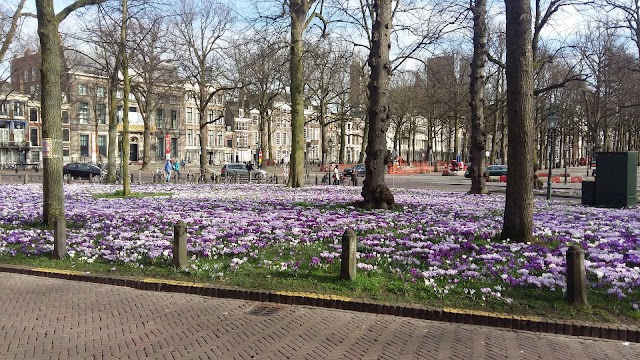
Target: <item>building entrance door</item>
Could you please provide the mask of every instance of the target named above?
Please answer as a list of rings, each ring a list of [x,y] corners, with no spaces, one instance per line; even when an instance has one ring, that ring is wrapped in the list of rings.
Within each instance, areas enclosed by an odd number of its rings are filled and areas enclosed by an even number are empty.
[[[130,161],[135,162],[139,161],[138,150],[138,144],[136,143],[131,143],[130,146]]]

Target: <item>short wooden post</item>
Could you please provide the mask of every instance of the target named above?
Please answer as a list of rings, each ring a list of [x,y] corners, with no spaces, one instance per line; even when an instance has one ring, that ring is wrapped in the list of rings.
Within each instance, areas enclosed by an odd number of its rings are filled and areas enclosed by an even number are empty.
[[[342,239],[341,267],[340,278],[344,280],[348,280],[352,281],[356,279],[356,252],[357,240],[355,232],[351,229],[347,229],[343,234]]]
[[[27,184],[28,182],[28,176],[29,175],[25,174],[24,173],[23,184]]]
[[[2,183],[2,178],[0,174],[0,183]]]
[[[315,185],[318,185],[318,176],[316,173],[315,181]]]
[[[90,184],[94,183],[94,181],[93,174],[90,174],[89,177],[89,183],[92,183]]]
[[[142,177],[141,170],[138,170],[138,183],[142,183]]]
[[[134,176],[132,172],[130,175],[130,183],[133,183],[134,181]]]
[[[72,182],[72,177],[69,173],[67,176],[67,184],[71,184]]]
[[[172,264],[176,267],[182,269],[186,269],[188,266],[186,243],[187,234],[186,231],[186,225],[184,221],[180,220],[174,226],[173,254]]]
[[[566,279],[567,285],[566,298],[569,304],[576,306],[587,306],[586,278],[586,274],[583,249],[577,245],[571,245],[566,253]]]
[[[54,220],[54,250],[52,256],[55,259],[60,259],[64,258],[67,254],[66,243],[66,221],[64,217],[60,217],[55,219]]]
[[[279,176],[275,175],[275,184],[278,184],[278,177]]]
[[[236,184],[239,184],[240,182],[240,178],[238,173],[236,173],[235,176]]]

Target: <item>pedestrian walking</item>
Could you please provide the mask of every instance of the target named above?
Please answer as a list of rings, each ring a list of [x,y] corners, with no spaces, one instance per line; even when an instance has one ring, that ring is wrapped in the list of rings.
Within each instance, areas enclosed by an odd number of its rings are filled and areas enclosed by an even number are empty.
[[[336,164],[333,170],[334,176],[334,180],[333,184],[335,185],[339,185],[340,183],[340,172],[338,164]]]
[[[181,175],[180,172],[180,164],[177,160],[174,162],[173,169],[175,172],[177,179],[179,179]]]
[[[165,163],[164,169],[166,178],[166,182],[169,182],[171,177],[172,166],[171,161],[170,159],[167,159]]]

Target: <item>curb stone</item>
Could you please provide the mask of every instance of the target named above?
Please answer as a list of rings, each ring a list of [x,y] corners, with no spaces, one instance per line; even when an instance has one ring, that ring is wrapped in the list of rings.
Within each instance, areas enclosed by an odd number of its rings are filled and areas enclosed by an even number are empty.
[[[75,271],[25,267],[8,265],[0,265],[0,272],[12,273],[125,287],[147,291],[167,292],[197,295],[208,297],[276,303],[290,305],[300,305],[378,314],[392,315],[411,318],[444,322],[466,324],[562,335],[597,338],[629,342],[640,343],[640,327],[614,324],[597,324],[574,321],[548,320],[532,317],[492,313],[479,311],[411,305],[397,305],[350,299],[346,297],[308,293],[278,292],[219,287],[205,284],[157,279],[137,279],[96,275]]]

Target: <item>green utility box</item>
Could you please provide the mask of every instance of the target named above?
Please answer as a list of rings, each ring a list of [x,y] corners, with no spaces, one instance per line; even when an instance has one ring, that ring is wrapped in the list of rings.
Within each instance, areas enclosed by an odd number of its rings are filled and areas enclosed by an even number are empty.
[[[634,151],[632,152],[600,152],[596,153],[596,160],[597,172],[595,184],[595,202],[596,206],[610,207],[612,208],[635,207],[637,203],[637,185],[638,153]]]

